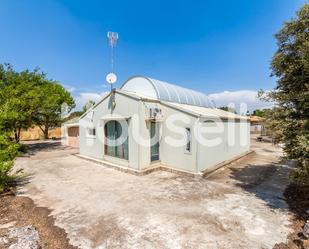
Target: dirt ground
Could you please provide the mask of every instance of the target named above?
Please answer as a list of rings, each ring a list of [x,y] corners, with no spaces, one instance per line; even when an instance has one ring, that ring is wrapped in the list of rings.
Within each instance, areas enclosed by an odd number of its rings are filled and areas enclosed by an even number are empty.
[[[277,244],[274,249],[295,249],[293,248],[309,249],[309,239],[304,236],[302,232],[306,221],[309,220],[309,186],[300,185],[294,184],[290,184],[287,188],[284,193],[288,204],[294,215],[291,219],[293,231],[288,235],[288,241],[284,243]]]
[[[65,148],[55,143],[31,144],[30,156],[17,158],[15,169],[23,168],[28,175],[28,183],[20,187],[18,191],[20,196],[30,197],[38,207],[49,208],[57,226],[65,231],[72,245],[82,248],[234,248],[272,248],[275,244],[284,243],[291,230],[291,216],[283,192],[288,183],[288,174],[291,168],[288,164],[278,162],[281,152],[280,148],[264,143],[253,143],[252,148],[257,152],[205,179],[188,177],[166,172],[156,172],[143,176],[136,176],[114,170],[76,157],[76,150]]]
[[[6,235],[8,231],[8,228],[17,227],[34,226],[38,231],[40,236],[41,244],[42,248],[47,249],[72,249],[76,248],[69,244],[66,234],[64,230],[58,227],[54,226],[54,217],[49,216],[50,212],[47,208],[36,207],[31,199],[26,197],[16,197],[13,192],[7,192],[0,195],[0,237],[2,237]],[[15,243],[14,239],[7,244],[0,244],[0,249],[4,249],[8,247],[11,243]]]

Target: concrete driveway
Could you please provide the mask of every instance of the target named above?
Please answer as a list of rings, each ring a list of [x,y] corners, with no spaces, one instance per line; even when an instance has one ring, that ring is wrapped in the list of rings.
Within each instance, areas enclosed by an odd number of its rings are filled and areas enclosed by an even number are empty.
[[[264,143],[252,144],[257,153],[236,163],[229,168],[221,170],[207,179],[200,179],[182,176],[173,173],[163,172],[155,172],[145,176],[136,176],[118,171],[78,158],[72,154],[78,151],[62,147],[55,143],[38,143],[31,145],[31,156],[18,158],[15,167],[24,169],[25,173],[29,174],[29,183],[19,188],[19,193],[33,199],[38,206],[49,207],[56,220],[56,225],[65,229],[72,244],[84,248],[247,248],[271,248],[277,243],[285,241],[289,230],[289,214],[282,193],[287,183],[288,165],[279,164],[280,149]]]

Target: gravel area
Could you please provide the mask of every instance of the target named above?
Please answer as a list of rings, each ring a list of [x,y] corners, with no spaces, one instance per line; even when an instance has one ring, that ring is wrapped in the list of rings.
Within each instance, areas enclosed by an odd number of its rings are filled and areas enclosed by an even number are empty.
[[[13,192],[7,192],[0,195],[0,249],[37,249],[41,248],[46,249],[77,249],[69,244],[66,232],[54,224],[54,218],[50,215],[50,211],[46,208],[36,206],[30,198],[25,197],[15,196]]]

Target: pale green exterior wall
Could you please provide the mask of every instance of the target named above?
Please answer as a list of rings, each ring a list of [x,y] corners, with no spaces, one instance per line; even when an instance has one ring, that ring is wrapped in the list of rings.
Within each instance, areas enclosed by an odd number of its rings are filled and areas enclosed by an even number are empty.
[[[169,145],[166,140],[169,137],[175,139],[181,139],[182,135],[168,129],[166,122],[162,122],[163,129],[162,130],[162,138],[160,146],[161,160],[163,164],[173,168],[191,172],[196,173],[196,156],[197,144],[195,139],[193,135],[193,129],[196,122],[197,118],[193,116],[167,106],[161,105],[161,108],[163,112],[165,117],[177,114],[178,115],[182,115],[184,120],[186,119],[190,122],[187,123],[183,122],[178,122],[176,123],[178,127],[183,129],[187,128],[191,129],[192,136],[191,147],[191,152],[186,154],[185,149],[185,145],[181,145],[176,147]]]
[[[223,142],[218,145],[211,147],[200,144],[198,144],[198,154],[197,152],[198,169],[201,171],[209,171],[215,169],[216,165],[220,163],[234,158],[239,155],[244,153],[250,150],[250,124],[247,120],[238,121],[232,120],[228,122],[226,121],[223,123],[225,132],[220,134],[216,133],[210,134],[205,134],[205,138],[210,140],[213,139],[219,139]],[[208,127],[212,126],[211,122],[200,122],[199,125],[204,127]],[[229,134],[233,138],[233,134],[235,134],[235,142],[233,145],[232,138],[229,143]],[[231,143],[231,145],[228,144]]]
[[[138,169],[139,163],[138,152],[138,144],[132,139],[130,139],[132,136],[132,129],[131,120],[127,121],[129,122],[128,132],[129,134],[129,161],[112,157],[104,155],[104,123],[100,120],[105,116],[111,113],[110,104],[109,102],[110,98],[108,97],[94,108],[93,122],[92,123],[96,129],[96,134],[95,138],[90,138],[87,134],[87,126],[91,127],[91,123],[86,122],[87,118],[91,112],[84,117],[80,120],[80,154],[98,159],[102,159],[125,166],[132,167],[130,168]],[[115,98],[116,105],[113,111],[114,114],[118,114],[124,117],[130,116],[135,113],[139,113],[139,101],[116,93]]]
[[[196,125],[209,125],[206,123],[200,123],[199,119],[195,116],[161,103],[155,102],[144,101],[116,92],[115,97],[116,106],[112,113],[125,117],[131,117],[128,119],[129,149],[129,160],[120,159],[104,155],[104,123],[100,121],[102,117],[111,113],[109,105],[110,97],[108,97],[100,103],[94,108],[93,123],[96,129],[96,134],[95,138],[88,137],[86,127],[91,125],[91,123],[85,126],[87,118],[91,112],[84,117],[80,119],[80,154],[97,159],[104,160],[126,167],[138,170],[144,169],[153,165],[150,160],[150,144],[149,140],[150,136],[149,125],[149,121],[145,121],[145,115],[147,108],[157,106],[162,110],[163,116],[163,120],[159,123],[162,127],[162,136],[160,142],[160,162],[164,165],[173,168],[189,172],[196,173],[206,169],[210,169],[220,162],[230,159],[235,156],[249,150],[250,142],[248,139],[246,146],[240,146],[238,142],[234,147],[229,148],[226,144],[227,134],[225,133],[219,135],[223,141],[221,145],[214,147],[206,147],[199,144],[193,134]],[[178,128],[184,129],[187,127],[191,129],[192,137],[192,145],[190,153],[186,153],[184,145],[175,147],[168,144],[166,140],[168,137],[176,139],[180,139],[182,136],[174,131],[168,130],[165,118],[175,114],[182,115],[183,119],[189,123],[177,122]],[[235,122],[237,136],[240,140],[240,132],[250,132],[250,124],[245,121],[245,126],[240,128],[240,123]],[[142,144],[134,139],[133,132],[139,132],[144,142],[148,140],[149,144]],[[132,117],[138,113],[138,120]],[[227,125],[226,121],[223,125]],[[207,135],[210,137],[215,135]]]

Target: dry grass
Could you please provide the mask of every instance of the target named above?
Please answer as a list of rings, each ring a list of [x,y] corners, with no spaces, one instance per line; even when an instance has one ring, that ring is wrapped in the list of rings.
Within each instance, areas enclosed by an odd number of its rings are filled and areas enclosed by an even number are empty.
[[[43,133],[39,127],[33,127],[35,128],[30,128],[27,130],[21,131],[21,141],[30,140],[39,140],[44,138]],[[61,138],[61,129],[60,127],[56,127],[58,128],[50,129],[49,133],[49,137],[51,138],[53,137],[57,138]]]

